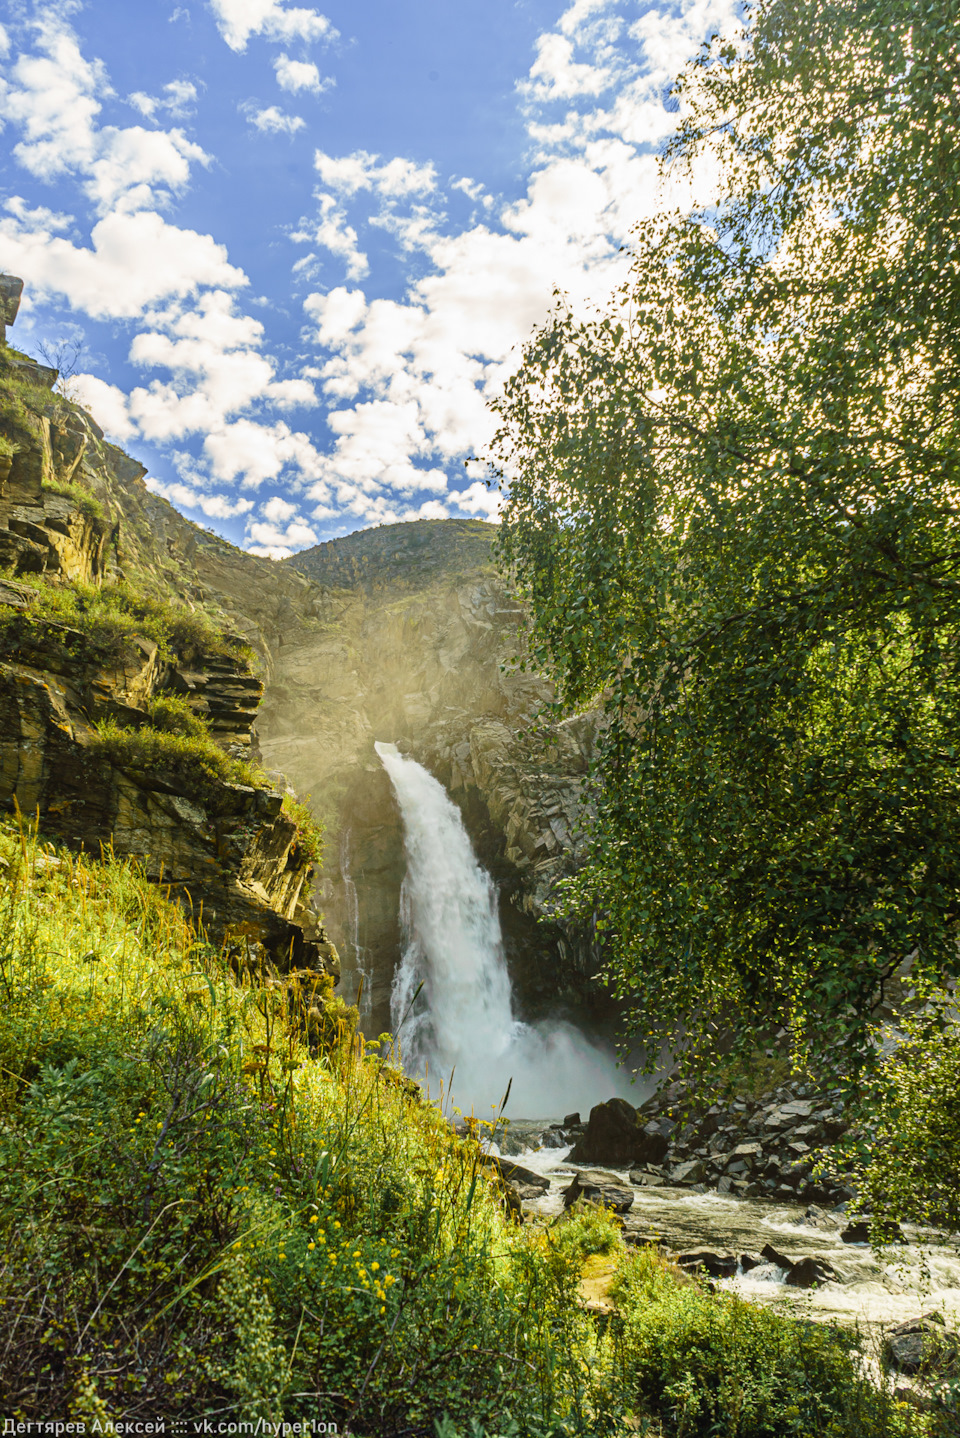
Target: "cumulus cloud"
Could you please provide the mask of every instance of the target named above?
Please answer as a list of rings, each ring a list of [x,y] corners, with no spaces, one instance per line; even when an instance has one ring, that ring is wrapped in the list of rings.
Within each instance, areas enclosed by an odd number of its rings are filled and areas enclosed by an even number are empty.
[[[283,133],[291,135],[305,127],[305,121],[302,117],[285,113],[273,106],[258,110],[254,107],[244,107],[248,120],[256,128],[265,133]]]
[[[351,205],[364,194],[372,194],[380,206],[365,222],[391,230],[405,250],[417,252],[421,270],[401,300],[370,299],[356,283],[364,274],[356,263],[348,284],[309,294],[304,305],[322,361],[318,368],[335,443],[323,462],[322,481],[309,492],[322,508],[332,502],[373,522],[388,506],[397,519],[444,511],[497,519],[500,497],[478,480],[459,490],[442,483],[451,467],[489,443],[494,424],[487,406],[519,359],[521,343],[547,315],[558,288],[580,314],[591,314],[626,274],[630,228],[647,215],[714,196],[709,163],[680,188],[663,186],[657,164],[658,147],[677,121],[663,106],[664,89],[710,30],[732,20],[735,0],[686,0],[650,11],[629,28],[623,0],[574,0],[551,31],[540,36],[530,73],[517,87],[534,147],[534,161],[524,197],[510,204],[499,203],[471,180],[451,181],[449,187],[484,205],[482,222],[452,230],[439,207],[439,184],[432,165],[358,151],[339,156],[318,149],[314,163],[327,191],[320,194],[321,213],[338,215],[335,233],[303,226],[303,236],[346,258],[342,236],[349,230],[351,255],[361,250]],[[434,486],[442,498],[419,499]]]
[[[247,514],[254,508],[254,502],[248,499],[231,497],[221,494],[205,494],[184,483],[176,482],[165,483],[149,475],[146,480],[148,489],[182,508],[199,510],[208,517],[224,519]]]
[[[283,89],[293,93],[305,90],[318,95],[331,88],[335,83],[331,77],[321,77],[318,67],[311,62],[293,60],[283,52],[274,62],[274,68],[278,84]]]
[[[137,430],[128,413],[126,395],[118,386],[111,384],[92,374],[78,374],[72,380],[72,388],[78,402],[94,414],[107,437],[122,444],[134,436]]]
[[[77,245],[56,232],[61,227],[60,218],[42,210],[30,210],[16,198],[7,204],[8,217],[0,220],[0,250],[5,268],[28,278],[35,296],[61,295],[76,309],[83,310],[95,318],[128,318],[139,316],[149,306],[171,296],[182,297],[196,293],[203,285],[235,290],[248,284],[244,272],[228,263],[226,248],[210,236],[175,227],[154,211],[116,212],[99,221],[91,230],[91,247]]]
[[[244,51],[250,38],[256,36],[283,42],[299,39],[308,43],[329,42],[337,38],[338,33],[328,18],[315,10],[295,6],[288,8],[279,0],[210,0],[211,8],[221,34],[228,45],[237,52]]]
[[[248,542],[247,551],[266,557],[283,558],[300,549],[317,542],[317,532],[301,518],[290,519],[290,514],[295,513],[295,506],[284,507],[282,501],[272,501],[261,510],[268,517],[263,521],[248,522],[247,529]],[[273,521],[266,512],[272,508],[275,516]],[[280,513],[281,507],[289,508],[289,513]],[[281,529],[281,524],[289,519],[286,527]]]
[[[207,154],[178,128],[169,131],[98,125],[102,97],[113,94],[101,62],[86,60],[72,31],[54,17],[38,22],[36,52],[20,54],[0,92],[0,117],[17,125],[23,137],[13,148],[13,157],[27,171],[47,182],[67,173],[80,176],[87,195],[102,216],[117,209],[136,210],[165,204],[188,185],[192,164],[209,162]],[[187,92],[179,81],[166,88],[182,103]]]
[[[181,79],[170,82],[164,86],[162,95],[158,97],[139,91],[134,92],[128,97],[129,103],[148,119],[153,119],[160,113],[165,112],[174,118],[181,118],[192,112],[197,98],[197,87],[193,82]]]
[[[356,280],[365,277],[369,271],[368,257],[360,248],[356,229],[348,222],[346,210],[332,195],[321,193],[317,195],[318,213],[315,220],[301,220],[299,229],[290,236],[296,242],[308,240],[316,243],[343,262],[348,278]]]
[[[396,157],[382,164],[378,155],[361,150],[342,157],[335,157],[319,149],[315,153],[314,164],[324,183],[341,195],[352,196],[361,190],[374,190],[389,198],[397,198],[428,193],[436,188],[437,179],[434,165],[430,163],[419,165],[407,159]]]

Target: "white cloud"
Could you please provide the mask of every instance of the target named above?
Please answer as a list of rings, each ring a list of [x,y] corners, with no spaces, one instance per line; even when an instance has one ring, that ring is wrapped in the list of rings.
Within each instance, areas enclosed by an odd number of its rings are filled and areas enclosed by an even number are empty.
[[[420,166],[408,159],[396,157],[380,165],[379,156],[362,150],[343,157],[334,157],[319,149],[315,152],[314,164],[324,183],[341,194],[349,197],[361,190],[374,190],[383,196],[394,199],[417,194],[426,194],[436,189],[437,179],[435,167],[431,162]]]
[[[693,202],[694,188],[662,184],[656,150],[676,121],[662,106],[663,90],[711,27],[733,17],[734,0],[688,0],[649,13],[627,34],[621,0],[574,0],[552,31],[539,37],[534,65],[520,89],[537,155],[523,198],[504,206],[469,179],[452,180],[449,186],[484,204],[484,221],[453,231],[439,212],[434,167],[360,151],[339,157],[317,150],[315,165],[329,192],[321,202],[337,216],[336,243],[349,230],[352,253],[361,251],[350,204],[365,193],[375,194],[380,208],[365,222],[388,229],[427,263],[425,272],[411,282],[402,300],[371,299],[354,283],[311,294],[303,305],[325,359],[319,368],[335,442],[310,493],[322,510],[332,502],[373,522],[388,508],[394,518],[413,518],[423,510],[468,513],[496,520],[500,497],[476,480],[458,492],[442,483],[448,466],[489,443],[494,423],[486,405],[518,361],[522,342],[546,317],[558,288],[580,314],[592,314],[627,273],[630,228],[645,216]],[[694,177],[702,201],[713,194],[709,162]],[[313,229],[308,238],[326,243]]]
[[[335,83],[332,78],[322,78],[315,63],[294,60],[283,53],[273,62],[278,84],[283,89],[293,93],[306,90],[318,95],[331,88]]]
[[[598,95],[613,82],[613,74],[606,68],[573,61],[574,45],[566,35],[551,33],[540,36],[537,41],[537,59],[530,71],[530,79],[523,86],[524,92],[541,102],[587,95]]]
[[[13,156],[27,171],[48,182],[70,172],[84,177],[85,190],[102,216],[117,208],[135,210],[166,203],[188,185],[192,163],[208,163],[206,153],[177,129],[169,131],[97,125],[102,97],[113,94],[102,64],[84,59],[74,34],[53,16],[37,24],[37,52],[21,54],[12,68],[9,81],[0,88],[0,116],[19,127],[23,137],[13,148]],[[186,98],[185,82],[175,82],[167,88],[179,104]],[[159,103],[142,96],[147,106]]]
[[[118,387],[90,374],[79,374],[72,380],[72,388],[78,402],[89,410],[109,438],[124,443],[136,434],[136,427],[130,418],[127,408],[127,395]]]
[[[8,33],[4,26],[0,24],[0,58],[4,57],[9,53],[10,47],[10,43]]]
[[[92,248],[77,245],[55,233],[55,227],[45,211],[27,211],[22,205],[0,223],[0,255],[5,268],[25,277],[36,295],[63,295],[73,307],[97,318],[130,318],[140,315],[146,307],[173,296],[182,297],[195,293],[203,285],[235,290],[248,282],[243,272],[228,263],[226,248],[207,235],[171,226],[156,212],[112,213],[97,223],[91,231]]]
[[[296,519],[287,524],[286,529],[281,529],[278,523],[264,522],[248,522],[247,533],[251,543],[247,546],[249,551],[266,557],[283,558],[295,551],[317,542],[317,535],[314,529],[302,519]]]
[[[208,517],[224,519],[247,514],[254,508],[254,501],[242,498],[234,499],[224,495],[212,495],[203,493],[180,482],[164,483],[149,475],[146,480],[147,488],[152,492],[160,495],[174,504],[184,508],[201,510]]]
[[[475,481],[464,490],[453,496],[454,501],[459,509],[465,512],[493,522],[498,521],[501,498],[496,490],[490,490],[482,481]]]
[[[262,36],[267,39],[288,42],[297,38],[309,43],[321,41],[328,42],[337,38],[338,32],[327,18],[315,10],[300,7],[286,8],[280,0],[211,0],[211,6],[220,32],[228,45],[237,52],[244,51],[251,36]]]
[[[274,106],[270,106],[260,110],[250,109],[246,110],[248,121],[258,129],[266,133],[280,133],[293,134],[305,127],[305,120],[301,117],[284,113]]]
[[[182,80],[174,80],[163,87],[164,94],[160,97],[152,96],[142,91],[133,92],[128,98],[129,103],[148,119],[153,119],[160,111],[165,111],[175,118],[182,118],[191,112],[197,99],[197,87],[193,82]]]
[[[348,278],[356,280],[364,277],[369,271],[369,263],[366,254],[360,250],[357,232],[347,221],[346,210],[330,195],[321,193],[318,197],[319,205],[319,216],[315,228],[310,232],[309,237],[333,254],[343,260]]]
[[[276,496],[261,506],[261,513],[265,519],[273,523],[281,523],[292,518],[296,514],[297,506],[284,500],[280,496]]]

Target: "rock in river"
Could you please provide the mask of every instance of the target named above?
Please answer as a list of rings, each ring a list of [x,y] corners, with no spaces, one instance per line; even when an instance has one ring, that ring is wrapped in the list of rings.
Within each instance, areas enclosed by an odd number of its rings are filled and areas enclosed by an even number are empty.
[[[667,1152],[669,1140],[656,1122],[650,1122],[644,1128],[640,1126],[637,1110],[624,1099],[616,1097],[592,1108],[586,1130],[569,1155],[570,1163],[601,1163],[624,1168],[635,1165],[658,1164]]]
[[[564,1207],[569,1208],[580,1198],[606,1208],[611,1208],[618,1214],[627,1213],[633,1205],[634,1197],[633,1190],[625,1186],[617,1176],[596,1170],[585,1170],[578,1173],[563,1196]]]

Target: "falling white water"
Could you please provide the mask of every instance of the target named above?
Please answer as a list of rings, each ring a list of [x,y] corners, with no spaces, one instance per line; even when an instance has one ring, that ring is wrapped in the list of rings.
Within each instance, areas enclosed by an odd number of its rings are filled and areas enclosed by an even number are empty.
[[[354,985],[353,993],[360,992],[359,1006],[360,1026],[364,1030],[372,1010],[372,976],[366,952],[359,941],[359,902],[357,889],[352,877],[350,855],[351,830],[348,826],[341,834],[339,849],[339,864],[343,888],[348,947],[347,968]],[[344,995],[351,1001],[353,996],[347,988]]]
[[[429,1074],[432,1089],[447,1083],[454,1069],[453,1100],[464,1110],[482,1111],[499,1105],[509,1080],[513,1080],[508,1110],[513,1115],[560,1115],[575,1108],[584,1110],[628,1088],[610,1053],[600,1049],[569,1024],[560,1021],[529,1025],[514,1019],[494,885],[476,859],[459,812],[439,782],[415,761],[401,755],[393,744],[378,743],[374,746],[393,784],[402,815],[407,868],[400,898],[404,949],[392,990],[391,1017],[405,1069],[416,1075]]]

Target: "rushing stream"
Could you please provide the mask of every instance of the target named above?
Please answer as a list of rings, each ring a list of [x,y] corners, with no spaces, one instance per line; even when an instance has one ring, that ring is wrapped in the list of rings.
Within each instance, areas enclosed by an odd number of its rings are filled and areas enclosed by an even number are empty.
[[[906,1227],[908,1243],[890,1247],[879,1260],[866,1244],[842,1243],[838,1232],[825,1232],[805,1224],[803,1206],[743,1199],[679,1188],[634,1188],[634,1204],[626,1219],[626,1231],[636,1241],[658,1243],[675,1252],[757,1253],[768,1244],[794,1261],[809,1255],[827,1259],[838,1278],[809,1291],[787,1288],[784,1271],[769,1262],[729,1280],[717,1280],[718,1286],[755,1301],[775,1303],[800,1316],[860,1325],[867,1330],[938,1309],[952,1327],[960,1323],[960,1255],[957,1250],[923,1243],[924,1235]],[[562,1194],[577,1170],[565,1162],[569,1148],[522,1151],[516,1161],[550,1179],[550,1191],[530,1207],[547,1217],[562,1213]],[[628,1173],[610,1169],[630,1188]]]
[[[480,1115],[499,1104],[511,1079],[510,1113],[587,1108],[629,1088],[611,1053],[598,1047],[568,1023],[557,1021],[528,1024],[516,1019],[504,955],[495,885],[476,859],[459,812],[440,783],[415,761],[400,754],[393,744],[377,743],[375,748],[391,780],[401,812],[407,869],[401,892],[403,954],[392,988],[391,1017],[405,1071],[429,1079],[432,1091],[451,1084],[455,1103]]]

